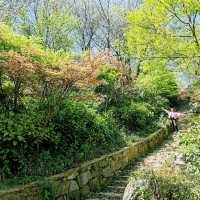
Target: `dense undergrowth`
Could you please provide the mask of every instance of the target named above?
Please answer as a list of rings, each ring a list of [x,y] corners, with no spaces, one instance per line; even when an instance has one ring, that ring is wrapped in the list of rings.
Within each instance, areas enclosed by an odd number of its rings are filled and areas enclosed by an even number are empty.
[[[162,124],[160,117],[161,107],[167,107],[176,101],[177,93],[177,85],[175,77],[172,72],[163,65],[157,63],[153,66],[146,65],[143,72],[137,80],[133,80],[134,74],[129,72],[127,67],[113,58],[111,62],[104,54],[89,56],[84,56],[76,60],[69,53],[52,51],[43,47],[36,40],[17,35],[7,26],[0,24],[0,146],[0,180],[9,183],[15,180],[20,184],[19,177],[24,177],[25,183],[28,176],[32,181],[36,177],[46,176],[61,172],[66,169],[75,166],[81,162],[115,150],[127,145],[136,134],[144,138],[143,133],[150,134]],[[149,79],[152,72],[154,79]]]

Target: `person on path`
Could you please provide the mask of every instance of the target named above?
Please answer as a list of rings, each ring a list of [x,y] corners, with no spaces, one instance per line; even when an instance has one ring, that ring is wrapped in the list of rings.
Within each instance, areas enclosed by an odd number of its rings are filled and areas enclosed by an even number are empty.
[[[176,112],[175,111],[174,107],[173,109],[172,107],[170,111],[169,111],[165,109],[162,110],[164,111],[168,114],[168,118],[171,120],[174,131],[177,131],[178,133],[177,119],[186,115],[184,113]]]

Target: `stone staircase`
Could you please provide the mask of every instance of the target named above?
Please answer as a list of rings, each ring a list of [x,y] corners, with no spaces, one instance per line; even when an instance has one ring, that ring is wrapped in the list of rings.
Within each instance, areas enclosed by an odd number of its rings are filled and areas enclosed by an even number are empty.
[[[119,173],[119,175],[113,178],[110,182],[102,191],[94,193],[90,193],[90,195],[84,200],[120,200],[123,198],[123,194],[127,184],[128,184],[129,180],[129,179],[131,176],[132,170],[130,170],[126,169]]]

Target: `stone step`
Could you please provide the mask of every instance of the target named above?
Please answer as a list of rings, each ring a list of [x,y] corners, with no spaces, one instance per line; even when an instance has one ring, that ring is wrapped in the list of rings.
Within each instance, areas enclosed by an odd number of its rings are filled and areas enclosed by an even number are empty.
[[[123,196],[123,192],[119,193],[113,192],[109,192],[110,191],[106,192],[92,193],[91,192],[90,197],[89,197],[85,200],[121,200]]]
[[[119,175],[115,177],[112,179],[113,181],[116,180],[127,180],[132,176],[127,174],[126,175],[122,174],[123,175]]]
[[[126,187],[124,186],[107,186],[105,190],[106,191],[115,192],[116,193],[120,193],[124,192],[124,191]]]
[[[89,196],[85,199],[83,200],[109,200],[109,198],[103,197],[97,193],[91,192]]]
[[[129,179],[132,175],[132,173],[126,173],[128,172],[121,174],[120,175],[115,177],[114,179],[118,179],[116,178],[121,179],[125,179],[123,180]]]
[[[101,192],[95,193],[90,193],[90,194],[86,200],[121,200],[123,196],[123,194],[127,184],[128,184],[129,178],[132,172],[132,170],[126,170],[122,171],[114,178],[112,180],[110,184],[111,185],[106,186]]]
[[[99,192],[101,193],[96,193],[97,197],[100,197],[105,198],[118,200],[119,198],[121,200],[123,196],[123,193],[119,193],[109,192]]]
[[[124,176],[129,176],[130,178],[131,174],[135,171],[133,170],[126,170],[124,171],[119,175]]]
[[[127,179],[131,177],[128,175],[119,175],[121,176],[117,176],[117,178],[123,179]]]
[[[129,181],[127,180],[114,180],[112,185],[115,184],[113,185],[118,184],[120,185],[118,186],[122,186],[128,184]]]

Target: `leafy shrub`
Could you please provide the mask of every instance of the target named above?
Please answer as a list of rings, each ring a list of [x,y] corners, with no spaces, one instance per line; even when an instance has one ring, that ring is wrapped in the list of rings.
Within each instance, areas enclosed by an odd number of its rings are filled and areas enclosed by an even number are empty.
[[[200,112],[200,79],[198,80],[193,84],[190,92],[190,95],[191,99],[190,97],[193,112],[197,113],[198,115]]]
[[[148,94],[157,95],[168,99],[172,101],[176,98],[178,94],[178,90],[177,81],[174,74],[166,67],[164,62],[160,62],[154,61],[156,62],[150,63],[146,62],[143,67],[143,71],[136,83],[141,92],[144,92]]]
[[[124,106],[120,108],[115,108],[114,112],[116,117],[120,120],[118,121],[121,122],[126,127],[131,130],[140,129],[144,128],[147,125],[151,122],[154,116],[154,113],[151,111],[150,106],[149,104],[145,103],[131,103],[130,105]]]
[[[79,147],[83,144],[89,143],[94,146],[100,145],[106,145],[108,147],[121,139],[122,144],[123,143],[123,139],[120,134],[120,130],[113,119],[109,114],[97,114],[96,111],[82,103],[68,100],[63,106],[63,109],[59,111],[53,120],[55,127],[55,131],[62,134],[62,139],[63,143],[77,145],[75,146]]]
[[[75,88],[84,89],[89,87],[96,82],[96,73],[101,66],[100,59],[98,55],[91,58],[87,57],[81,58],[80,62],[73,62],[69,54],[61,51],[55,52],[40,45],[33,39],[15,34],[9,27],[0,23],[0,98],[0,109],[4,111],[10,111],[19,112],[23,104],[22,100],[25,95],[33,95],[38,97],[41,101],[45,101],[52,97],[58,96],[60,100],[64,98]],[[8,92],[8,82],[10,87]]]
[[[103,80],[105,81],[104,84],[98,85],[96,89],[97,92],[100,92],[104,94],[108,94],[112,93],[113,88],[119,76],[119,72],[115,69],[113,68],[107,69],[105,67],[97,77],[97,80]]]
[[[193,83],[191,88],[193,92],[194,91],[199,90],[200,88],[200,79],[198,77],[197,80]]]
[[[38,112],[39,113],[26,113],[16,114],[12,113],[6,114],[0,114],[0,120],[1,124],[0,129],[0,152],[1,168],[5,168],[4,169],[5,175],[15,174],[18,170],[20,164],[20,160],[22,156],[27,156],[31,155],[35,152],[39,153],[42,149],[49,148],[49,145],[56,145],[59,141],[59,134],[55,133],[52,124],[46,124],[45,118],[43,114]]]
[[[123,85],[123,79],[121,76],[120,72],[115,69],[110,68],[112,69],[105,69],[101,72],[97,78],[102,81],[96,88],[95,91],[98,93],[105,95],[105,100],[100,106],[101,110],[109,110],[113,112],[114,113],[114,117],[119,121],[117,122],[126,128],[126,129],[133,130],[144,128],[152,119],[154,115],[152,111],[151,107],[148,103],[144,103],[144,100],[140,98],[138,99],[134,90],[134,87],[131,88],[131,85]]]
[[[140,94],[140,100],[141,102],[145,102],[151,105],[151,108],[154,113],[159,116],[162,110],[161,108],[165,108],[169,107],[169,100],[159,95],[158,95],[151,93],[144,93],[146,92]]]
[[[55,184],[54,184],[48,180],[47,179],[43,179],[45,180],[39,182],[39,186],[40,192],[41,195],[44,200],[56,200],[56,189],[59,189],[57,188],[56,188]]]
[[[134,182],[138,182],[135,180],[143,180],[144,183],[142,187],[138,187],[136,191],[133,200],[159,200],[163,199],[184,200],[196,200],[200,198],[198,189],[191,179],[188,181],[184,174],[179,173],[168,167],[163,167],[160,172],[155,172],[148,170],[135,174],[135,177]]]
[[[113,105],[115,107],[122,106],[125,104],[130,103],[130,102],[134,95],[133,92],[134,92],[134,88],[132,84],[128,79],[127,77],[128,75],[124,72],[126,68],[122,69],[107,66],[101,70],[97,77],[98,83],[95,88],[95,92],[101,95],[103,95],[104,99],[100,106],[100,110],[104,110],[103,111],[107,110],[112,109]]]
[[[73,164],[74,161],[72,157],[73,155],[68,148],[65,153],[63,149],[61,152],[58,148],[54,151],[50,148],[54,147],[55,149],[55,146],[51,145],[48,150],[44,150],[46,149],[44,148],[38,153],[33,151],[32,153],[27,156],[21,154],[20,159],[18,170],[18,174],[16,175],[23,177],[31,176],[38,177],[42,177],[56,174],[61,172]]]
[[[115,106],[120,103],[121,97],[121,89],[119,81],[119,71],[115,70],[117,69],[109,68],[104,68],[97,77],[97,80],[99,80],[99,84],[96,86],[95,91],[95,92],[99,94],[104,95],[104,100],[100,106],[100,110],[108,110],[111,106]]]

